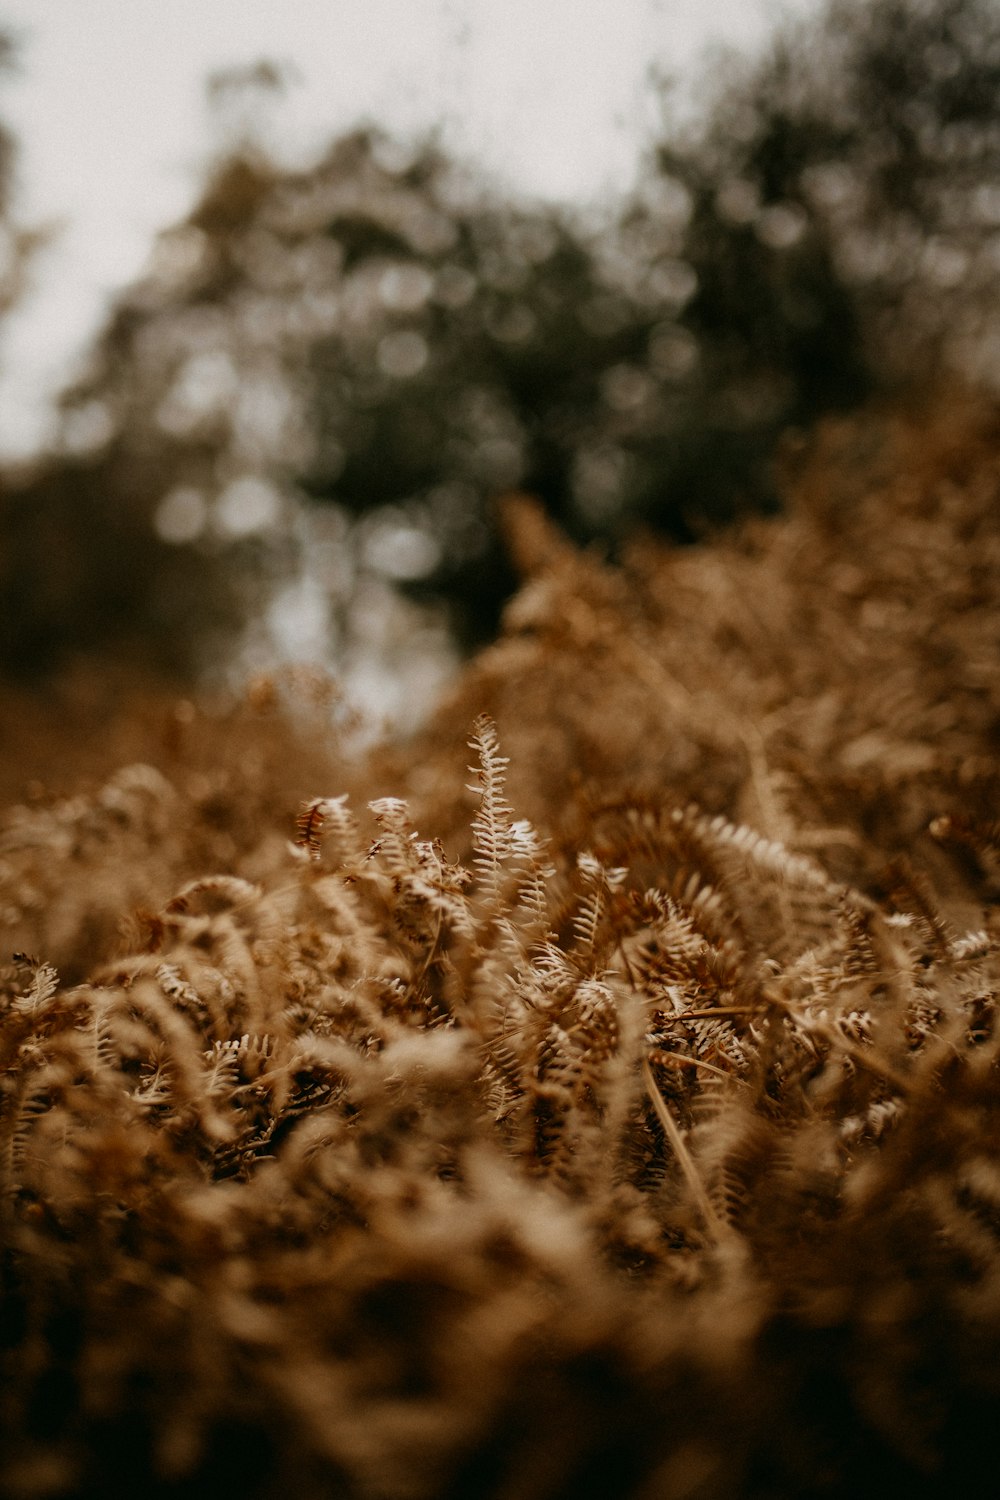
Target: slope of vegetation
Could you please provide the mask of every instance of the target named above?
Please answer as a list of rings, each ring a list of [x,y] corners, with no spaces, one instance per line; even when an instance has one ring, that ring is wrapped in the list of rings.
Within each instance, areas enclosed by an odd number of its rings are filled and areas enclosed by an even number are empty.
[[[19,767],[33,779],[1,822],[0,899],[5,927],[0,1038],[0,1490],[14,1498],[237,1493],[390,1500],[834,1496],[885,1492],[951,1496],[976,1483],[1000,1405],[1000,1222],[997,865],[1000,413],[948,391],[921,409],[830,424],[787,462],[788,513],[697,548],[638,543],[614,565],[573,549],[527,498],[507,506],[509,546],[523,578],[499,640],[480,654],[423,736],[402,748],[355,752],[328,690],[310,675],[263,681],[226,713],[167,696],[102,725],[99,746],[59,732],[61,708],[24,720]]]

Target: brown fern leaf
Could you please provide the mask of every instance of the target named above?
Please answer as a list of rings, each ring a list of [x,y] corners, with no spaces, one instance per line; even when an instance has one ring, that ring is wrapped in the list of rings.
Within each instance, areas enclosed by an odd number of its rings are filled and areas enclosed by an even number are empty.
[[[500,754],[496,726],[488,715],[482,714],[475,721],[473,737],[468,743],[478,754],[478,764],[471,768],[477,779],[469,788],[480,795],[480,803],[472,823],[475,851],[473,864],[485,896],[496,913],[504,909],[503,890],[506,880],[506,864],[515,851],[513,810],[505,799],[504,790],[508,759]]]

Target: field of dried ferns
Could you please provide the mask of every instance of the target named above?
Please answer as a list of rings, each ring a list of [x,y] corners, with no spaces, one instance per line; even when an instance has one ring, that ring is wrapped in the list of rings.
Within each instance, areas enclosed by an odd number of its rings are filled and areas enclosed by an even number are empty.
[[[831,424],[787,464],[788,513],[697,548],[671,550],[640,538],[615,564],[572,550],[527,499],[509,500],[505,522],[524,581],[499,640],[475,660],[425,730],[407,745],[356,751],[333,689],[308,671],[256,683],[226,710],[147,690],[116,712],[92,686],[40,704],[9,698],[0,847],[0,1491],[19,1500],[218,1494],[388,1500],[560,1500],[594,1495],[652,1500],[959,1493],[976,1479],[1000,1405],[1000,819],[1000,415],[954,395],[914,413]]]

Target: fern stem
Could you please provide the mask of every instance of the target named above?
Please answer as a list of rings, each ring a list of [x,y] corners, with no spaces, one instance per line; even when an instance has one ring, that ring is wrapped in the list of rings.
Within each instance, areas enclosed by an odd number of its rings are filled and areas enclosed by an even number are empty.
[[[714,1209],[678,1126],[669,1111],[657,1084],[648,1060],[644,1058],[642,1062],[642,1071],[645,1088],[674,1153],[707,1228],[717,1242],[726,1237],[727,1229]]]
[[[667,1018],[671,1022],[683,1021],[691,1019],[713,1019],[726,1016],[749,1014],[761,1014],[761,1006],[733,1006],[731,1007],[710,1007],[702,1009],[685,1010]]]
[[[679,1052],[667,1049],[657,1048],[654,1055],[658,1059],[668,1059],[684,1065],[700,1068],[728,1081],[732,1079],[732,1074],[702,1059]]]

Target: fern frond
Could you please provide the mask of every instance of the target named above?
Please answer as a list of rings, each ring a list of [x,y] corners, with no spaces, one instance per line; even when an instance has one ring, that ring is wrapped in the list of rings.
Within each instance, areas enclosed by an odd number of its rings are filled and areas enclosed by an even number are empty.
[[[407,803],[402,799],[394,797],[384,797],[369,802],[369,807],[375,818],[380,831],[377,842],[369,852],[369,860],[377,856],[379,864],[396,880],[410,875],[419,868],[419,857],[416,849],[417,835],[411,822]]]
[[[15,995],[12,1000],[12,1009],[32,1019],[37,1019],[50,1005],[59,990],[59,976],[55,968],[48,962],[33,962],[32,966],[34,970],[30,986],[25,993]]]
[[[927,935],[932,948],[940,955],[945,955],[950,951],[954,936],[949,923],[940,911],[927,878],[915,870],[907,859],[898,855],[889,866],[893,884],[890,897],[898,911],[912,914],[918,919]]]
[[[317,862],[320,858],[322,842],[326,837],[334,842],[337,862],[352,869],[360,864],[364,856],[360,830],[348,804],[348,793],[335,798],[315,798],[302,804],[296,823],[296,845],[305,851],[309,858]]]
[[[511,824],[511,861],[517,872],[517,896],[519,925],[527,924],[538,935],[548,929],[550,905],[549,882],[556,873],[554,865],[547,859],[545,842],[527,819],[518,819]]]
[[[994,859],[1000,859],[1000,821],[978,819],[958,812],[936,816],[929,824],[929,830],[933,837],[943,843],[952,842],[965,845],[978,854],[984,854]]]
[[[420,841],[416,846],[417,868],[405,878],[404,889],[410,897],[422,900],[442,917],[455,932],[468,939],[473,939],[475,928],[465,891],[472,878],[461,865],[448,863],[440,846],[435,843]]]
[[[605,911],[607,898],[623,885],[628,873],[625,868],[607,868],[588,850],[577,855],[577,867],[583,879],[585,893],[573,917],[573,929],[580,963],[585,972],[591,972],[600,960],[598,937]]]
[[[208,913],[251,904],[258,900],[261,894],[261,888],[239,877],[228,875],[217,875],[197,879],[189,882],[166,904],[165,911],[168,915]]]
[[[504,795],[508,758],[500,754],[496,726],[488,715],[482,714],[476,720],[470,746],[478,754],[478,764],[470,768],[477,780],[467,788],[479,794],[480,803],[472,822],[474,854],[473,865],[483,891],[484,898],[497,915],[507,911],[503,895],[507,872],[506,864],[518,850],[512,809]]]
[[[241,1042],[239,1038],[215,1042],[211,1051],[205,1054],[204,1086],[209,1096],[214,1099],[230,1099],[235,1089],[238,1076]]]

